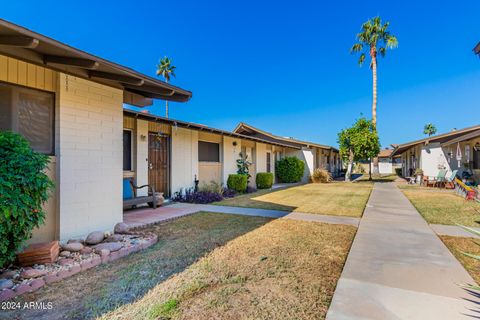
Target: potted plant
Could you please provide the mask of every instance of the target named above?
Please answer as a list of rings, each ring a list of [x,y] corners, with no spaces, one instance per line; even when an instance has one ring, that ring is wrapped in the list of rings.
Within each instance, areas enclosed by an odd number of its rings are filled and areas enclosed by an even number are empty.
[[[423,171],[421,168],[417,168],[417,170],[416,168],[414,174],[416,177],[416,182],[417,184],[421,184],[423,177],[424,172]]]

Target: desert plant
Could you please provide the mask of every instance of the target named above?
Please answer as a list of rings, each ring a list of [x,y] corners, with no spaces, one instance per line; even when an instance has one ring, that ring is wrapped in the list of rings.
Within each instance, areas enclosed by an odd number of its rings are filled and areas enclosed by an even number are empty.
[[[44,223],[45,213],[42,205],[48,200],[49,194],[54,184],[45,172],[49,163],[49,157],[32,150],[27,140],[17,133],[0,131],[0,267],[14,260],[16,254],[22,247],[23,243],[31,237],[33,229]]]
[[[324,168],[316,168],[313,172],[311,176],[311,178],[312,182],[317,183],[328,183],[332,181],[333,180],[330,172]]]
[[[230,174],[228,177],[227,181],[227,185],[229,189],[233,190],[239,193],[243,193],[246,192],[248,183],[248,176],[245,174]]]
[[[223,193],[224,189],[223,185],[222,184],[212,180],[208,183],[203,182],[200,187],[199,190],[199,191],[216,193],[221,194]]]
[[[424,126],[423,134],[430,136],[436,134],[437,131],[436,126],[430,123],[429,123]]]
[[[290,183],[299,182],[302,178],[304,173],[305,163],[301,160],[296,157],[286,157],[281,159],[276,162],[276,169],[275,169],[277,176],[281,182]]]
[[[199,191],[195,192],[194,188],[189,188],[184,191],[182,189],[174,194],[171,201],[180,202],[192,203],[201,204],[206,204],[223,200],[223,196],[222,193],[213,192],[209,191]]]
[[[256,185],[258,189],[268,189],[272,187],[273,183],[274,177],[273,173],[265,172],[260,172],[256,174]]]

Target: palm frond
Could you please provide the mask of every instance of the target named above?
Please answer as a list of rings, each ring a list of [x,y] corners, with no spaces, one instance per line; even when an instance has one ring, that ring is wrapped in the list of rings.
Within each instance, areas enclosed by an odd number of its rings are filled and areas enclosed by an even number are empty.
[[[353,45],[350,50],[351,53],[361,52],[363,49],[363,45],[361,43],[357,43]]]
[[[480,236],[480,231],[478,231],[475,229],[468,227],[458,224],[456,225],[459,226],[463,229],[475,235]]]
[[[366,57],[365,53],[362,53],[359,58],[358,63],[361,67],[362,66],[364,62]]]

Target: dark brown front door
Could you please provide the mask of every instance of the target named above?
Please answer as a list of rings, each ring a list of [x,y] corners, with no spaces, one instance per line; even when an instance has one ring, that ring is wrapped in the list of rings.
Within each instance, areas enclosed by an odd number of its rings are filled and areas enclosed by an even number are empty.
[[[169,136],[159,135],[155,133],[149,133],[149,150],[148,154],[149,174],[149,184],[153,186],[156,192],[163,192],[165,196],[169,196]]]

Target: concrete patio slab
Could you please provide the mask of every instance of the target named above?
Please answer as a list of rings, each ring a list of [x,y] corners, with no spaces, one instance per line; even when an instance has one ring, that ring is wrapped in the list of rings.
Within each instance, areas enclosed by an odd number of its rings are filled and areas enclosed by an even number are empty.
[[[460,287],[460,285],[475,282],[444,245],[408,200],[393,183],[376,183],[373,190],[362,219],[327,315],[328,319],[465,319],[467,313],[477,316],[470,308],[475,309],[477,305],[466,299],[477,300]]]

